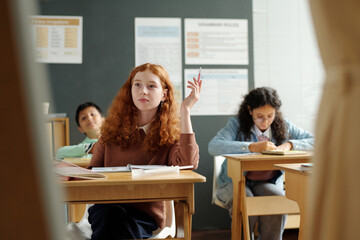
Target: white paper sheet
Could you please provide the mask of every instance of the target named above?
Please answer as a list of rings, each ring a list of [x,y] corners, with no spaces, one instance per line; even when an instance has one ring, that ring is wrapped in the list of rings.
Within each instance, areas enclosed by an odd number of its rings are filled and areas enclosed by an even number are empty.
[[[82,40],[83,22],[82,17],[76,16],[31,16],[31,22],[33,37],[33,43],[35,47],[35,55],[36,61],[46,63],[82,63]]]
[[[203,67],[201,78],[203,80],[201,93],[199,101],[194,106],[191,111],[191,115],[232,115],[236,114],[243,97],[248,91],[248,73],[247,69],[204,69]],[[185,82],[192,81],[192,78],[198,76],[199,69],[185,69],[184,74],[185,78]],[[190,94],[190,88],[185,88],[185,97]]]
[[[175,91],[175,97],[178,103],[180,104],[182,100],[182,62],[181,39],[181,18],[135,18],[135,65],[137,66],[148,62],[161,65],[166,69],[169,75]]]
[[[194,65],[203,64],[246,65],[248,64],[248,23],[247,19],[191,19],[187,18],[185,21],[185,64],[196,64]]]

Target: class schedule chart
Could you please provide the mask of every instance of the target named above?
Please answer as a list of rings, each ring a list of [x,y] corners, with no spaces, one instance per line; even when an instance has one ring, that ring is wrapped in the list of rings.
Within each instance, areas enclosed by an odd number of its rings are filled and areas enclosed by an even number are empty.
[[[35,55],[36,61],[46,63],[82,63],[82,33],[83,21],[82,17],[74,16],[75,17],[67,16],[32,16],[31,21],[33,41],[35,48]]]

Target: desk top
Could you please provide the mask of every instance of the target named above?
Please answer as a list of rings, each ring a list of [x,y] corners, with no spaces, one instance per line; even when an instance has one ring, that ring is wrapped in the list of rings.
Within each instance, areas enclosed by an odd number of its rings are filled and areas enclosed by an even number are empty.
[[[224,155],[228,160],[228,166],[232,166],[229,168],[235,168],[240,167],[241,171],[251,171],[272,170],[276,170],[274,164],[302,163],[309,162],[313,156],[312,152],[307,152],[306,154],[292,155],[277,155],[255,154],[250,154],[228,155]],[[234,177],[240,178],[241,176],[236,176],[237,169],[234,173],[228,168],[228,174],[230,174]]]
[[[89,164],[91,160],[91,158],[65,158],[62,160],[69,162],[78,166],[86,168]]]
[[[187,183],[202,182],[206,182],[206,178],[203,176],[193,171],[189,170],[180,170],[180,173],[171,173],[157,174],[144,176],[140,176],[132,177],[131,172],[104,173],[101,173],[108,177],[107,179],[85,180],[77,180],[63,181],[59,183],[64,187],[81,186],[99,186],[104,185],[108,186],[113,185],[118,185],[141,184],[150,184],[173,183]]]
[[[301,166],[301,163],[294,163],[292,164],[274,164],[275,168],[289,172],[300,174],[309,175],[312,173],[312,168],[308,167],[306,169],[308,170],[304,170],[305,168]]]
[[[270,160],[268,161],[279,159],[310,159],[313,155],[313,153],[312,152],[308,152],[304,154],[284,155],[276,155],[260,154],[262,153],[256,154],[240,154],[224,155],[224,157],[233,159],[241,161],[256,161],[260,160],[265,161]]]

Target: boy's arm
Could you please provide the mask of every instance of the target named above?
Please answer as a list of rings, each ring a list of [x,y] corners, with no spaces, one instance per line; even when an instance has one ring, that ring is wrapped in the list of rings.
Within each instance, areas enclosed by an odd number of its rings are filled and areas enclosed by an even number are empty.
[[[65,146],[58,149],[56,154],[56,158],[61,159],[69,157],[70,158],[78,157],[82,157],[88,154],[92,147],[92,145],[95,143],[81,143],[81,144],[69,146]]]

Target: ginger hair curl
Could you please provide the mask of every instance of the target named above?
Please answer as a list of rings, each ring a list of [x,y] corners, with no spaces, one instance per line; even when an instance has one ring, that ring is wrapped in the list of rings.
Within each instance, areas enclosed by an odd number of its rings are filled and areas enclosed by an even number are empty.
[[[175,100],[173,87],[167,72],[162,66],[149,63],[147,63],[134,68],[131,72],[127,80],[122,87],[121,87],[108,110],[108,114],[101,129],[101,141],[105,144],[117,145],[122,149],[126,149],[132,145],[143,141],[143,145],[145,150],[152,154],[161,148],[161,146],[169,146],[174,144],[180,138],[179,115],[178,105]],[[144,140],[140,139],[140,135],[137,124],[138,110],[133,101],[131,91],[134,76],[139,72],[143,72],[148,71],[159,77],[163,89],[167,89],[166,99],[159,105],[155,117],[152,122]]]

